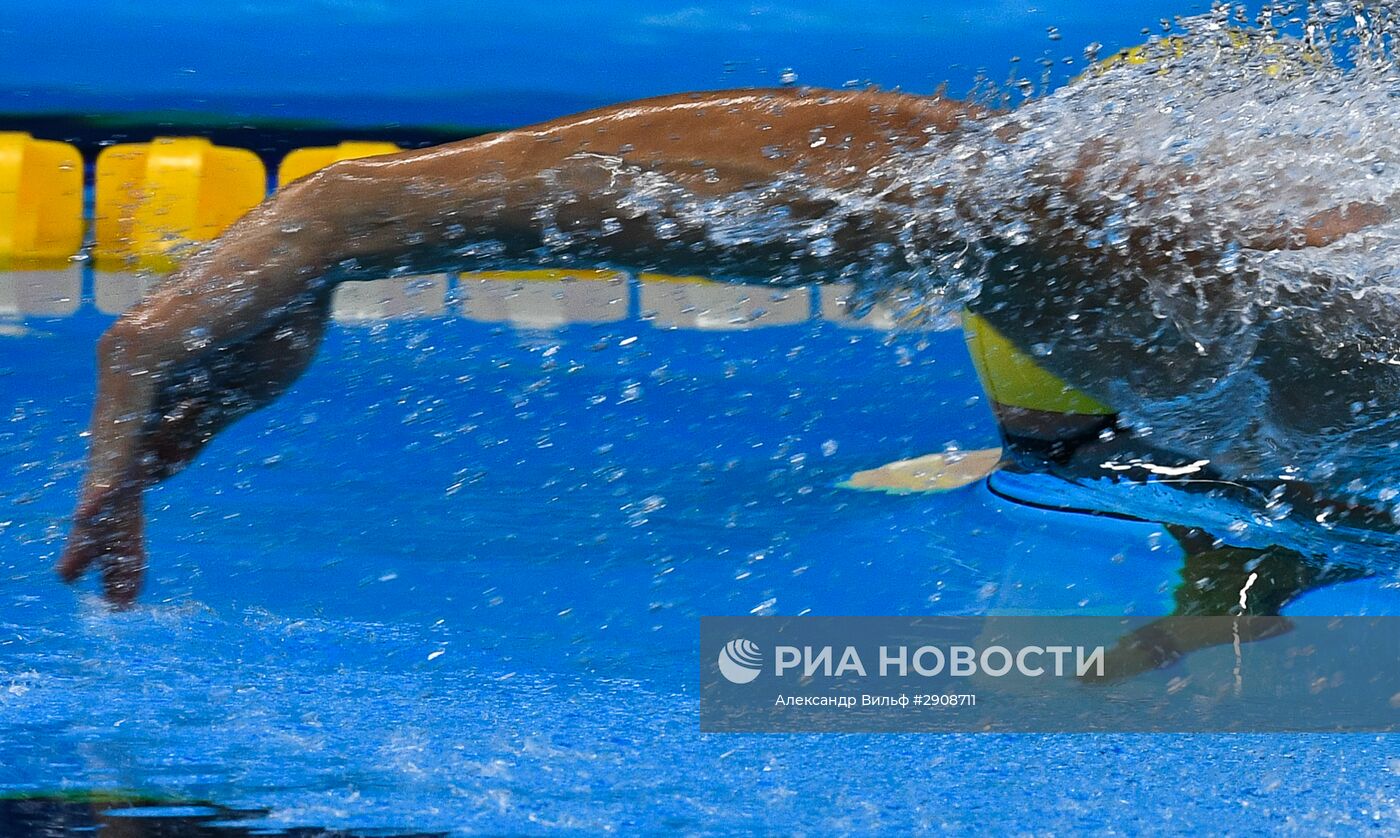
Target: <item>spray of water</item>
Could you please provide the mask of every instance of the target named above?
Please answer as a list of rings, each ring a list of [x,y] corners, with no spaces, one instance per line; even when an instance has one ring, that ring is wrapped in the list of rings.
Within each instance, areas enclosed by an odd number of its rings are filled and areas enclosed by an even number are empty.
[[[540,260],[565,265],[607,261],[609,237],[628,226],[650,224],[655,239],[704,254],[710,275],[785,284],[821,279],[855,283],[864,302],[884,301],[909,318],[950,318],[965,307],[979,312],[1058,376],[1119,410],[1123,422],[1154,447],[1202,461],[1230,481],[1306,481],[1326,496],[1390,507],[1400,496],[1400,480],[1392,476],[1400,435],[1400,181],[1400,12],[1383,3],[1325,2],[1302,6],[1270,5],[1252,16],[1230,6],[1168,23],[1133,53],[1104,57],[1092,48],[1080,78],[1055,90],[1019,78],[975,91],[989,114],[895,156],[833,187],[805,177],[800,166],[776,181],[719,195],[606,154],[587,152],[587,177],[575,183],[567,171],[542,173],[557,200],[539,205],[533,219],[541,233]],[[570,199],[582,190],[616,197],[616,217],[582,223],[570,216]],[[457,260],[488,268],[504,246],[461,233]],[[787,254],[762,278],[738,255],[756,250]],[[809,139],[812,148],[842,141],[817,128]]]
[[[1206,458],[1227,476],[1242,480],[1307,480],[1333,496],[1390,502],[1400,484],[1391,474],[1400,427],[1400,87],[1396,45],[1400,16],[1386,5],[1332,2],[1300,8],[1273,5],[1251,19],[1229,6],[1177,21],[1132,54],[1094,63],[1078,80],[910,153],[854,190],[818,190],[798,177],[738,195],[700,201],[669,182],[635,182],[630,207],[639,215],[664,204],[679,227],[700,230],[715,246],[780,241],[802,257],[851,260],[835,272],[935,316],[965,305],[985,314],[1058,375],[1120,409],[1127,423],[1158,447]],[[890,243],[852,256],[835,246],[843,232],[882,213],[898,230]],[[795,194],[820,212],[789,213]],[[1331,235],[1326,225],[1340,220],[1347,229]],[[985,95],[995,106],[1009,96]]]
[[[1129,60],[1121,60],[960,136],[953,149],[929,157],[926,178],[958,185],[942,214],[968,249],[949,270],[976,291],[971,305],[989,312],[1056,372],[1120,408],[1129,423],[1164,448],[1208,457],[1229,475],[1247,480],[1306,479],[1336,494],[1390,499],[1400,406],[1400,279],[1394,267],[1400,254],[1400,172],[1396,140],[1400,122],[1400,70],[1394,51],[1396,15],[1387,7],[1329,2],[1299,15],[1274,7],[1248,26],[1227,8],[1179,22],[1174,32],[1155,39]],[[1320,236],[1316,230],[1339,213],[1360,228],[1346,235]]]

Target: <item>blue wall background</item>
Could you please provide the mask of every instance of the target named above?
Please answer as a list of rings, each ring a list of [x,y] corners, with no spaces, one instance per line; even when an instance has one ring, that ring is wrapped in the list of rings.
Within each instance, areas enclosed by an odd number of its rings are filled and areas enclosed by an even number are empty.
[[[11,112],[66,111],[130,111],[177,108],[368,123],[516,124],[610,101],[684,89],[775,84],[789,67],[803,84],[834,86],[855,82],[930,92],[945,80],[954,94],[966,91],[979,69],[1005,80],[1017,55],[1028,75],[1037,76],[1036,60],[1072,58],[1082,65],[1082,49],[1095,40],[1110,48],[1135,44],[1164,17],[1203,12],[1204,0],[1130,0],[1118,4],[1083,0],[894,0],[882,3],[840,0],[677,2],[632,0],[504,3],[473,0],[174,0],[138,3],[86,0],[0,1],[0,109]],[[1059,63],[1059,79],[1071,69]]]

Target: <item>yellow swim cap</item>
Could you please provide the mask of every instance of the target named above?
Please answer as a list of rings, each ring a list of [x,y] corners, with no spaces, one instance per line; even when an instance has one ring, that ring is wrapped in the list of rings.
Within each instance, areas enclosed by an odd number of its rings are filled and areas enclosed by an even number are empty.
[[[1260,71],[1270,77],[1295,77],[1309,68],[1322,64],[1322,56],[1311,46],[1295,38],[1285,37],[1273,37],[1260,31],[1231,28],[1226,31],[1229,47],[1238,50],[1253,48],[1264,58]],[[1103,59],[1075,79],[1075,82],[1089,73],[1100,74],[1124,65],[1142,65],[1160,61],[1159,73],[1170,72],[1173,59],[1183,58],[1187,53],[1202,49],[1206,44],[1192,42],[1182,36],[1171,36],[1159,40],[1119,51]]]

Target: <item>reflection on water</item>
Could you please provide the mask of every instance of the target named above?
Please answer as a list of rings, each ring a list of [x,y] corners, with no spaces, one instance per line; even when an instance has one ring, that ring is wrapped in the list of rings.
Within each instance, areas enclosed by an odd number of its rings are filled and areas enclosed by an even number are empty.
[[[118,315],[139,302],[160,277],[156,274],[145,272],[125,272],[105,270],[94,270],[92,274],[94,293],[94,303],[97,310],[105,314]]]
[[[1288,632],[1292,626],[1280,616],[1287,605],[1310,591],[1371,576],[1373,572],[1354,566],[1332,564],[1320,557],[1309,556],[1284,547],[1250,548],[1232,547],[1204,530],[1169,524],[1164,528],[1184,551],[1179,583],[1172,592],[1172,613],[1123,637],[1107,656],[1106,677],[1112,679],[1131,677],[1152,670],[1173,666],[1190,653],[1220,645],[1259,641]],[[1240,618],[1234,622],[1190,619],[1227,615]]]
[[[344,321],[372,321],[410,317],[425,317],[444,316],[447,311],[448,277],[443,274],[408,278],[380,280],[343,284],[335,289],[332,307],[332,317]]]
[[[82,302],[82,271],[77,265],[65,269],[47,270],[0,271],[0,317],[63,317],[77,312]]]
[[[881,331],[916,331],[920,328],[901,319],[888,304],[856,304],[857,293],[852,286],[777,289],[769,286],[718,283],[695,277],[638,276],[598,271],[514,271],[432,275],[344,283],[336,288],[332,316],[345,323],[457,315],[478,322],[503,323],[526,329],[556,328],[571,324],[597,324],[637,318],[648,320],[655,328],[731,331],[805,323],[815,316],[848,327]],[[88,303],[104,314],[118,315],[137,303],[161,275],[145,271],[86,270],[77,265],[61,271],[0,271],[0,316],[45,318],[75,315],[84,303],[83,278],[89,276],[93,288]]]
[[[591,271],[566,272],[556,271],[522,271],[460,274],[457,280],[462,316],[479,322],[504,323],[527,329],[553,329],[570,323],[595,324],[625,320],[630,316],[632,291],[627,276],[611,272]]]
[[[95,832],[116,838],[176,838],[181,835],[202,838],[239,838],[251,835],[274,835],[292,838],[315,835],[330,838],[351,838],[357,833],[304,827],[285,830],[251,827],[245,822],[263,816],[265,812],[232,809],[211,803],[156,799],[138,795],[74,793],[59,795],[0,796],[0,836],[23,838],[40,835],[68,835]]]
[[[641,311],[656,327],[729,331],[800,323],[811,318],[814,299],[821,319],[852,327],[879,331],[916,330],[922,327],[901,316],[889,302],[861,301],[854,286],[837,284],[818,288],[781,289],[645,274],[633,281],[625,274],[594,271],[515,271],[384,279],[341,284],[336,290],[332,310],[336,320],[351,321],[444,316],[456,309],[465,319],[512,324],[526,328],[551,328],[573,323],[599,323],[623,320]],[[117,315],[136,304],[161,276],[150,272],[84,268],[76,264],[62,270],[0,270],[0,314],[15,317],[61,317],[77,313],[83,302],[84,276],[91,276],[91,305],[104,314]],[[633,307],[631,282],[639,282],[639,303]]]
[[[822,319],[848,326],[880,330],[891,330],[897,328],[918,328],[918,324],[902,319],[893,305],[883,298],[863,302],[856,287],[849,284],[832,284],[821,287],[820,310]]]
[[[711,331],[725,331],[794,324],[806,321],[811,315],[812,292],[806,288],[780,288],[713,283],[695,279],[685,280],[663,279],[644,274],[642,278],[640,303],[643,316],[658,328],[687,328]]]

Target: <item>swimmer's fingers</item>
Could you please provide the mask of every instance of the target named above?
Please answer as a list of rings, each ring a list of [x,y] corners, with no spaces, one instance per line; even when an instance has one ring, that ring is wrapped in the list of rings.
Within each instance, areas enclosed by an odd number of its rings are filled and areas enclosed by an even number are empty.
[[[138,541],[128,549],[124,549],[104,557],[102,567],[104,594],[108,602],[115,607],[124,609],[132,605],[140,591],[146,570],[146,560],[142,546]]]
[[[64,550],[56,566],[57,573],[65,582],[73,583],[95,564],[102,570],[105,597],[114,607],[127,608],[133,603],[140,589],[146,566],[139,498],[136,502],[106,506],[98,512],[77,519]]]

